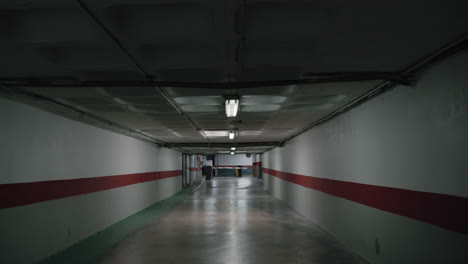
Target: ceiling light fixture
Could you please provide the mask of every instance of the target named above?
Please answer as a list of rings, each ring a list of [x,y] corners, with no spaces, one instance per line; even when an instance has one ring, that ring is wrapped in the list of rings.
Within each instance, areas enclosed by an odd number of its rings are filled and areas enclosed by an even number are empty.
[[[204,130],[206,131],[201,131],[201,132],[203,136],[211,138],[212,137],[225,137],[229,135],[229,131],[223,130]]]
[[[237,147],[231,147],[231,149],[233,152],[236,148]]]
[[[237,98],[226,98],[225,103],[225,110],[227,117],[236,117],[239,109],[239,99]]]
[[[232,155],[236,154],[232,151],[232,152],[229,153]]]
[[[229,139],[232,139],[230,140],[234,139],[235,135],[235,132],[234,131],[230,131],[229,134]]]

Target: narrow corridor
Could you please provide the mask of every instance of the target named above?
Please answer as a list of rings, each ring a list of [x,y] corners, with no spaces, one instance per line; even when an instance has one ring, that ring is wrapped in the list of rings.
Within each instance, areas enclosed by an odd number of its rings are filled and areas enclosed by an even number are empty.
[[[151,263],[257,263],[281,264],[290,263],[361,263],[357,256],[346,249],[332,237],[293,210],[284,202],[275,198],[265,191],[256,178],[246,177],[242,178],[218,178],[204,183],[202,187],[166,214],[156,219],[144,228],[130,236],[108,251],[95,262],[96,264]]]

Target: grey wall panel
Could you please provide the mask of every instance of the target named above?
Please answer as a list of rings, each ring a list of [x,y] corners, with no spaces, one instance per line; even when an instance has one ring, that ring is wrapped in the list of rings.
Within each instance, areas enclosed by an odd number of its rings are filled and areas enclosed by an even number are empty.
[[[81,178],[125,174],[144,172],[172,170],[180,169],[181,159],[179,152],[164,148],[159,148],[155,145],[144,142],[122,135],[57,116],[35,108],[0,98],[0,120],[2,124],[0,131],[0,144],[2,148],[0,152],[0,183],[12,183],[51,180]]]
[[[0,118],[2,125],[0,132],[0,184],[20,183],[25,184],[38,181],[67,180],[160,171],[168,171],[181,170],[181,153],[98,128],[74,121],[28,106],[11,101],[0,99]],[[30,263],[54,253],[101,230],[118,221],[178,192],[181,188],[181,176],[145,182],[91,193],[8,208],[0,209],[0,263]]]
[[[263,167],[275,170],[328,179],[464,197],[468,197],[468,156],[466,150],[468,138],[468,76],[465,71],[468,66],[468,51],[456,55],[434,66],[423,73],[414,87],[398,87],[344,114],[293,139],[281,148],[275,148],[262,156]],[[468,237],[433,225],[393,214],[290,183],[264,173],[264,187],[288,203],[349,246],[355,249],[360,255],[374,263],[462,263],[462,259],[468,259],[468,253],[461,248],[468,247]],[[376,238],[380,253],[376,253]]]
[[[403,217],[357,203],[330,195],[292,183],[277,178],[264,173],[264,186],[277,197],[285,201],[299,212],[335,237],[352,250],[371,263],[465,263],[468,256],[466,249],[468,243],[466,235],[453,232],[409,218]]]

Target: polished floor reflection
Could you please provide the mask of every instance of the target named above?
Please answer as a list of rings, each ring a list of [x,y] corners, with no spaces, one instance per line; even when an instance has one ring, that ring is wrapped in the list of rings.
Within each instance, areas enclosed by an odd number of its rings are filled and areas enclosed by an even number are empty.
[[[293,263],[361,263],[359,258],[346,250],[337,241],[290,208],[283,202],[275,198],[265,191],[255,178],[245,177],[243,178],[220,178],[207,182],[196,192],[165,215],[158,218],[141,230],[122,241],[95,262],[101,264],[146,263],[203,263],[210,264],[221,263],[225,264],[250,263],[286,264]]]

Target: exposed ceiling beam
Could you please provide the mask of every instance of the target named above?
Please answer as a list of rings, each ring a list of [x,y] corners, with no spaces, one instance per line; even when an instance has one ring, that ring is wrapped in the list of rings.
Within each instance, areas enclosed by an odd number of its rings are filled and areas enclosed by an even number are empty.
[[[145,77],[149,83],[154,83],[154,78],[149,74],[132,54],[127,50],[122,42],[116,37],[112,33],[99,19],[93,12],[90,8],[89,8],[80,0],[75,0],[81,8],[89,17],[95,24],[98,28],[104,32],[107,37],[111,40],[113,44],[117,46],[129,59],[132,63]],[[158,85],[153,84],[149,87],[153,87],[159,91],[159,92],[179,114],[185,118],[198,132],[202,128],[194,121],[182,110],[170,99]]]
[[[165,146],[175,148],[227,148],[234,147],[238,148],[247,147],[262,147],[279,146],[280,142],[239,142],[237,143],[166,143]]]
[[[18,88],[13,88],[7,87],[0,85],[0,94],[4,94],[10,96],[27,99],[44,103],[67,111],[78,115],[81,117],[85,117],[95,121],[101,124],[105,127],[109,127],[126,135],[132,136],[136,138],[143,139],[147,141],[153,142],[158,145],[165,146],[166,143],[150,135],[138,130],[133,129],[123,125],[111,121],[102,117],[81,110],[77,108],[54,99],[47,97],[28,91]]]
[[[117,46],[117,48],[125,54],[125,55],[140,72],[149,80],[153,80],[153,79],[144,69],[128,50],[124,47],[123,43],[120,42],[112,33],[98,18],[91,9],[84,4],[81,0],[75,0],[75,2],[79,5],[82,10],[95,24],[100,30],[104,32],[106,36],[110,39],[113,44]]]
[[[430,55],[412,65],[403,71],[401,75],[407,79],[414,78],[415,75],[432,65],[456,53],[468,48],[468,32],[460,37],[441,48]],[[335,111],[319,120],[316,121],[304,127],[286,138],[280,142],[280,146],[284,146],[286,142],[306,132],[314,127],[324,123],[361,104],[396,87],[400,83],[389,81],[385,81],[367,93],[352,101]]]
[[[437,50],[428,56],[417,62],[404,70],[401,74],[404,78],[410,78],[412,79],[414,75],[423,70],[427,68],[433,64],[438,62],[456,53],[468,48],[468,32],[466,32],[463,35]]]
[[[179,107],[176,104],[176,103],[171,100],[161,88],[157,88],[157,89],[159,92],[169,103],[178,113],[178,114],[182,116],[198,131],[202,130],[200,126],[191,118]]]
[[[318,73],[314,74],[308,78],[289,80],[259,81],[245,82],[182,82],[160,81],[149,80],[123,81],[86,81],[59,79],[52,80],[42,79],[20,79],[4,78],[0,79],[0,83],[13,87],[173,87],[194,88],[217,89],[243,89],[261,87],[308,84],[321,83],[329,83],[346,82],[361,81],[380,80],[389,81],[403,85],[409,86],[413,83],[408,79],[397,73],[385,72],[345,72],[341,73]]]

